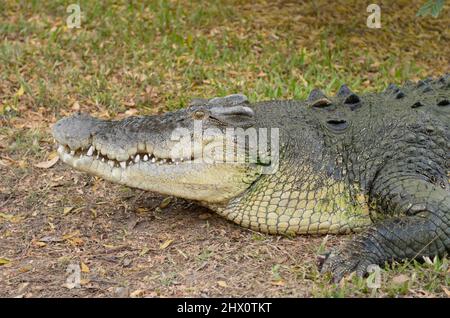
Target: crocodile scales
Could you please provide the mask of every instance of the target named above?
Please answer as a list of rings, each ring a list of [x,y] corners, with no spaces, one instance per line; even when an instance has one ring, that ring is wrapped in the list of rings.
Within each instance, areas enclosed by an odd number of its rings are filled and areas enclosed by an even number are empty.
[[[291,100],[250,103],[244,95],[237,94],[209,99],[195,99],[187,108],[161,115],[130,117],[117,121],[101,120],[81,113],[59,120],[53,128],[60,158],[74,168],[120,184],[196,201],[239,225],[266,233],[277,234],[356,234],[338,249],[328,254],[323,263],[322,272],[332,272],[336,282],[351,271],[364,276],[368,266],[394,260],[419,259],[425,256],[444,256],[450,251],[450,131],[450,74],[438,78],[409,82],[399,87],[391,84],[382,93],[369,93],[359,96],[343,85],[334,97],[328,97],[320,90],[314,89],[305,101]],[[229,128],[245,130],[255,129],[260,139],[262,129],[278,129],[278,166],[270,174],[262,171],[275,160],[268,152],[255,154],[249,142],[238,142],[236,137],[224,133]],[[172,136],[179,129],[192,138],[200,121],[200,134],[211,130],[220,132],[184,142]],[[200,155],[205,147],[222,150],[212,154],[207,161]],[[232,162],[218,160],[229,154],[244,157]],[[177,146],[182,152],[173,152]]]

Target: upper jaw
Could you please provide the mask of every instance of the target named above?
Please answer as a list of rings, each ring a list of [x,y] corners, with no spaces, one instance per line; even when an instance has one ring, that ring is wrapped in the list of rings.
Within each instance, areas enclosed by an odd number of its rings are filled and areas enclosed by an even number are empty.
[[[170,151],[171,146],[170,141],[160,135],[162,132],[148,131],[148,125],[142,125],[141,131],[134,129],[127,129],[117,121],[106,121],[97,119],[87,114],[83,114],[79,113],[70,117],[64,118],[58,121],[53,127],[53,135],[58,145],[58,152],[62,158],[66,158],[69,162],[84,156],[110,163],[112,167],[125,167],[141,161],[147,161],[151,163],[160,163],[175,164],[190,159],[191,154],[188,154],[174,158]]]
[[[119,160],[115,157],[110,156],[109,154],[98,149],[92,144],[87,143],[83,146],[78,148],[72,148],[68,145],[58,144],[58,148],[57,152],[63,161],[73,165],[79,160],[86,159],[98,160],[100,162],[108,164],[111,168],[115,168],[115,167],[124,169],[140,162],[148,162],[148,164],[152,164],[159,165],[163,164],[168,165],[177,165],[183,162],[191,160],[193,158],[169,158],[157,157],[154,153],[150,153],[140,150],[130,154],[125,160]]]

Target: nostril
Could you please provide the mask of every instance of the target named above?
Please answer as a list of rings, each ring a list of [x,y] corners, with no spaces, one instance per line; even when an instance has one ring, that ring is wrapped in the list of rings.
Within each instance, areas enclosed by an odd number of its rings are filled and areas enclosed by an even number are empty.
[[[332,119],[327,121],[327,126],[333,130],[337,131],[341,131],[345,130],[348,126],[348,122],[344,119]]]
[[[437,103],[438,106],[446,106],[450,105],[450,101],[445,99]]]

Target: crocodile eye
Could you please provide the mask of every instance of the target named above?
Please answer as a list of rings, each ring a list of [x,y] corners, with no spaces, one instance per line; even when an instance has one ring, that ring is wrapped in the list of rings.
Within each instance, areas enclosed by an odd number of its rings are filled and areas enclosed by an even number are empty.
[[[198,110],[194,112],[193,115],[194,119],[199,120],[203,119],[205,117],[206,113],[202,110]]]

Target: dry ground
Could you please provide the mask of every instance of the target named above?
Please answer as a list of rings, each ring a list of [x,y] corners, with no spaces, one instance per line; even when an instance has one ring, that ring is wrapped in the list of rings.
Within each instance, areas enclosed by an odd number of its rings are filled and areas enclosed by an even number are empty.
[[[59,162],[50,168],[40,168],[35,165],[51,160],[55,153],[49,127],[59,118],[80,109],[105,118],[119,118],[133,114],[151,114],[181,107],[193,96],[207,97],[241,91],[254,100],[273,98],[304,98],[315,85],[333,94],[344,81],[356,91],[379,90],[388,83],[439,75],[449,71],[450,41],[448,5],[437,19],[414,16],[423,1],[380,1],[382,9],[382,30],[366,28],[366,5],[364,1],[340,1],[331,7],[328,1],[301,2],[295,1],[224,1],[205,2],[150,1],[143,5],[120,1],[109,1],[94,5],[92,1],[80,2],[83,13],[82,27],[76,30],[66,28],[65,1],[2,2],[0,6],[0,241],[0,297],[26,297],[199,296],[330,296],[449,297],[450,284],[448,258],[431,260],[423,264],[414,263],[395,265],[383,274],[382,287],[375,292],[368,288],[365,281],[353,277],[336,286],[317,272],[316,257],[319,250],[331,248],[346,239],[342,237],[286,237],[262,235],[236,226],[200,207],[185,201],[121,187],[71,170]],[[74,265],[81,269],[81,286],[77,289],[67,285],[68,269]]]

